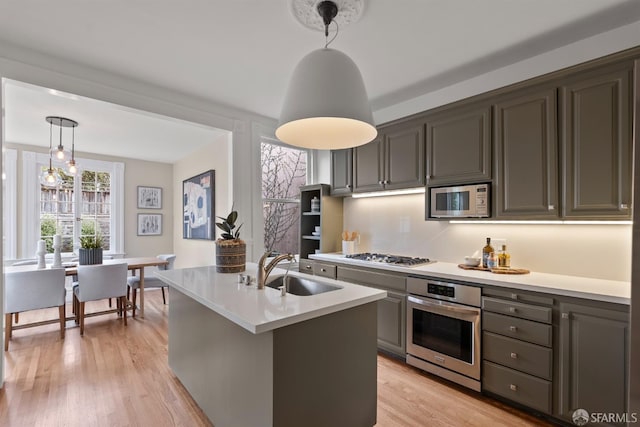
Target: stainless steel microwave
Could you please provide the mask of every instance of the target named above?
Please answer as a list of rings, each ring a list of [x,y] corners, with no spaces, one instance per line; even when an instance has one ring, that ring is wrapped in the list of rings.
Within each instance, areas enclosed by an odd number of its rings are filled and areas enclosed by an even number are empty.
[[[429,217],[434,218],[488,218],[490,215],[489,203],[490,197],[490,183],[431,188],[429,195]]]

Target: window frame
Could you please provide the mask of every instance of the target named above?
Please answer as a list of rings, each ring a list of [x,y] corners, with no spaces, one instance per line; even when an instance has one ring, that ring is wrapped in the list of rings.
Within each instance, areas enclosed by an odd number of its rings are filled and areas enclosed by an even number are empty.
[[[260,172],[259,177],[259,191],[260,201],[259,205],[260,213],[260,234],[261,238],[259,244],[263,251],[265,250],[264,245],[265,238],[264,233],[264,218],[263,205],[265,202],[274,203],[297,203],[300,205],[301,201],[299,197],[297,199],[285,198],[266,198],[262,197],[262,165],[261,161],[262,153],[262,144],[264,143],[305,152],[307,157],[306,164],[305,185],[309,185],[312,176],[314,157],[314,150],[301,147],[293,146],[284,143],[275,138],[271,138],[263,135],[259,139],[258,150],[259,168]],[[298,241],[298,246],[296,256],[299,256],[300,244]]]
[[[23,236],[22,257],[26,258],[33,257],[29,254],[35,254],[37,242],[40,238],[40,168],[49,164],[49,154],[23,151],[23,170],[22,179],[24,191],[22,204],[24,221],[22,225]],[[81,165],[80,172],[85,169],[100,172],[111,173],[111,189],[110,250],[105,253],[112,255],[119,255],[124,253],[124,162],[113,162],[82,158],[76,157],[77,162]],[[80,180],[74,180],[74,194],[80,194],[81,190]],[[74,253],[77,253],[77,242],[74,241]]]

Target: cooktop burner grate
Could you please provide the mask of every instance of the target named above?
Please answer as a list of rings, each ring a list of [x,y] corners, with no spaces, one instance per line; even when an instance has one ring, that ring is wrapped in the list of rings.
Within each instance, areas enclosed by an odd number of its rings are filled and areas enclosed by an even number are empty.
[[[381,263],[393,264],[403,266],[416,266],[435,262],[427,258],[411,257],[388,254],[372,253],[359,253],[355,254],[346,255],[346,258]]]

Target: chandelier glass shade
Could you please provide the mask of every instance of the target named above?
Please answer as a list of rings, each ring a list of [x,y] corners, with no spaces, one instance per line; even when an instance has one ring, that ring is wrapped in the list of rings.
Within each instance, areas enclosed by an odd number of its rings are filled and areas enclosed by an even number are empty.
[[[40,178],[41,184],[47,187],[58,187],[62,181],[57,168],[53,168],[54,161],[61,163],[66,163],[67,167],[66,173],[70,175],[75,175],[78,170],[77,164],[75,160],[75,128],[79,124],[75,121],[67,118],[55,116],[47,116],[46,120],[50,125],[50,134],[49,163],[48,168],[43,171]],[[63,127],[68,127],[72,128],[72,148],[71,152],[64,149],[63,142]],[[58,146],[53,148],[53,128],[54,124],[60,128]]]

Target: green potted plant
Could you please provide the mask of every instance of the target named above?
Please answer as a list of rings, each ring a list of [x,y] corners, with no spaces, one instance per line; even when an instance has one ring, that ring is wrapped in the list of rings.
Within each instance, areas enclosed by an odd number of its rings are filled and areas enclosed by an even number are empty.
[[[223,231],[220,237],[216,241],[216,271],[220,273],[238,273],[244,271],[246,266],[246,245],[244,241],[239,238],[239,232],[242,224],[236,227],[236,223],[238,216],[237,211],[233,210],[227,217],[218,217],[223,222],[217,222],[216,226]]]
[[[103,240],[100,234],[94,235],[87,235],[80,237],[79,264],[83,265],[102,264],[103,260]]]

